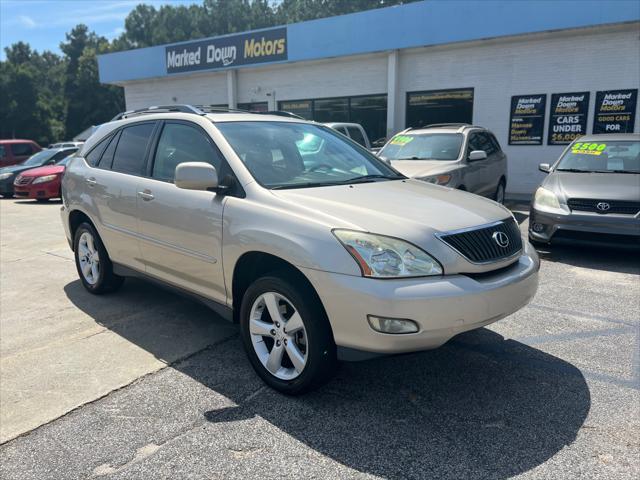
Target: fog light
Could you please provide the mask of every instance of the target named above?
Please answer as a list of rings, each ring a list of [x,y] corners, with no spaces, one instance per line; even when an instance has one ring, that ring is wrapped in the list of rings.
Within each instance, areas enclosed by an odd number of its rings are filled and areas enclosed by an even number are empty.
[[[381,333],[398,334],[402,334],[415,333],[419,331],[419,328],[416,322],[406,319],[385,318],[372,315],[367,315],[368,322],[373,329]]]
[[[534,232],[539,232],[537,233],[544,231],[544,225],[539,223],[534,223],[532,227]]]

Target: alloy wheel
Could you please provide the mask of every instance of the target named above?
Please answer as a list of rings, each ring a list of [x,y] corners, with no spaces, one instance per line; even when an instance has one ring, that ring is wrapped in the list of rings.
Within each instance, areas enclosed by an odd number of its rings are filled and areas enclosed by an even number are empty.
[[[300,315],[291,301],[281,294],[274,292],[265,292],[256,299],[251,307],[249,323],[249,330],[254,350],[263,366],[275,377],[282,380],[292,380],[298,377],[303,371],[307,362],[308,353],[307,342],[307,333]]]
[[[94,239],[90,232],[84,231],[80,237],[78,245],[78,251],[77,253],[82,274],[87,283],[94,285],[99,281],[100,265],[99,253],[95,245]]]

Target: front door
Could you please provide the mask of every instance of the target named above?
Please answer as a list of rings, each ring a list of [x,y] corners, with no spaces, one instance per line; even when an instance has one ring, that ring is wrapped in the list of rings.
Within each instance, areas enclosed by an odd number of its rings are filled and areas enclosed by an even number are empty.
[[[208,135],[195,124],[178,121],[167,121],[163,125],[150,169],[150,178],[141,179],[138,192],[139,222],[142,250],[146,272],[152,276],[222,303],[226,301],[226,296],[222,266],[222,220],[225,197],[214,192],[186,190],[176,187],[173,182],[176,165],[185,162],[206,162],[215,166],[221,179],[223,174],[223,157]]]

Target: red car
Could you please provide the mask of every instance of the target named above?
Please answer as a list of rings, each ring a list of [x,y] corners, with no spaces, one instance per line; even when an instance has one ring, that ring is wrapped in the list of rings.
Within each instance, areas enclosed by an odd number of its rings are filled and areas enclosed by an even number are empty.
[[[27,159],[32,155],[42,150],[42,148],[35,142],[30,140],[16,139],[12,139],[8,140],[0,140],[0,168],[12,165],[18,164]]]
[[[72,155],[70,155],[56,164],[30,169],[19,174],[14,181],[14,195],[19,198],[35,199],[38,201],[46,201],[52,198],[61,198],[61,180],[67,163]]]

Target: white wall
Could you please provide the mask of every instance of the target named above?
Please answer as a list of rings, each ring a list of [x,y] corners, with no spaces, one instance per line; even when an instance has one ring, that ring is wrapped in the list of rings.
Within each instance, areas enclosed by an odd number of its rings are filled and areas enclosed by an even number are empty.
[[[331,59],[312,62],[285,64],[267,67],[238,70],[238,103],[268,100],[267,93],[274,92],[276,101],[345,96],[380,93],[387,93],[387,54],[371,55]]]
[[[558,158],[565,146],[546,146],[551,93],[591,91],[587,129],[589,134],[592,130],[596,90],[639,88],[640,82],[640,30],[637,23],[621,27],[581,30],[490,41],[436,48],[427,48],[401,53],[399,77],[399,117],[404,123],[406,103],[406,92],[463,87],[474,87],[473,123],[492,129],[509,158],[509,181],[507,189],[510,194],[531,194],[545,175],[537,170],[538,163],[551,163]],[[508,138],[510,105],[511,95],[545,94],[547,98],[544,144],[540,146],[508,146]],[[636,133],[640,120],[640,110],[636,116]]]
[[[529,195],[544,177],[537,169],[538,162],[552,163],[565,147],[546,145],[546,140],[551,94],[582,91],[591,91],[587,132],[591,132],[596,90],[639,88],[640,82],[640,24],[635,23],[623,25],[504,38],[438,47],[429,47],[400,51],[398,58],[396,109],[394,114],[396,131],[405,128],[406,92],[474,86],[473,123],[492,129],[509,157],[509,179],[507,190],[510,195]],[[383,53],[306,62],[237,69],[237,102],[270,101],[270,108],[276,108],[278,101],[371,94],[387,93],[388,71],[388,53]],[[228,102],[226,72],[185,75],[124,84],[127,109],[167,103],[224,104]],[[545,144],[540,146],[508,146],[509,115],[511,95],[547,94],[547,110],[545,118]],[[636,132],[640,121],[640,110],[636,116]]]
[[[173,77],[133,82],[124,84],[126,109],[144,108],[152,105],[181,104],[227,104],[227,81],[226,72],[219,72],[193,75],[182,75]]]

